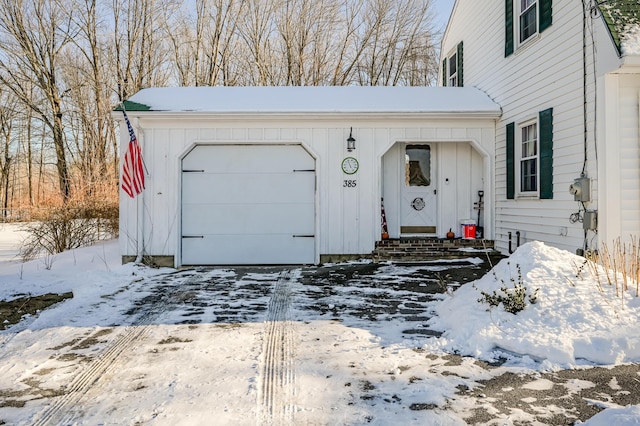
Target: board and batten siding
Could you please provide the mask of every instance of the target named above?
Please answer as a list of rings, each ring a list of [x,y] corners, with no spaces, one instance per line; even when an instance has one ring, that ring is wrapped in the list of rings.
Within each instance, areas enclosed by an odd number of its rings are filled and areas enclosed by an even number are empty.
[[[496,124],[495,229],[496,247],[505,253],[508,248],[508,234],[513,233],[515,247],[515,232],[520,230],[521,242],[540,240],[572,252],[583,247],[584,233],[581,223],[570,223],[570,215],[578,211],[579,205],[568,191],[569,186],[580,174],[583,168],[583,85],[582,10],[579,4],[565,0],[554,0],[552,6],[552,24],[523,46],[514,45],[514,52],[505,58],[505,0],[458,0],[443,39],[442,51],[448,51],[462,41],[464,45],[465,86],[480,88],[502,107],[503,114]],[[538,117],[539,112],[553,107],[553,199],[523,198],[507,199],[506,126],[511,122],[517,124]],[[593,179],[592,187],[597,188],[597,171],[593,130],[595,105],[592,101],[588,107],[588,158],[585,171],[587,176]],[[594,75],[589,75],[587,81],[588,99],[594,100]],[[587,70],[593,68],[592,45],[588,45]],[[588,209],[598,210],[597,202],[586,203]],[[519,178],[516,174],[516,189]]]
[[[149,173],[142,198],[131,199],[121,194],[121,249],[123,256],[136,256],[137,216],[143,216],[144,252],[152,256],[175,256],[176,267],[180,265],[181,185],[181,159],[195,144],[303,144],[316,160],[317,203],[316,240],[318,255],[346,254],[369,255],[380,238],[380,199],[382,192],[382,157],[398,142],[434,142],[440,144],[451,144],[451,149],[462,151],[468,159],[472,145],[484,152],[487,159],[476,160],[473,176],[484,175],[479,181],[489,180],[486,185],[492,185],[492,166],[495,120],[491,118],[444,119],[406,118],[389,119],[358,117],[339,117],[311,119],[304,117],[293,118],[255,115],[250,117],[191,116],[187,113],[176,113],[169,115],[130,112],[136,133],[140,141]],[[343,187],[345,176],[341,170],[341,160],[347,156],[355,156],[360,164],[358,172],[352,178],[357,180],[357,188]],[[473,213],[472,204],[475,200],[470,188],[462,190],[470,198],[460,205],[466,218]],[[356,150],[350,153],[345,149],[350,127],[356,140]],[[472,163],[458,165],[459,172],[466,176]],[[121,134],[121,145],[126,148],[128,135]],[[492,215],[488,212],[486,220],[493,221]],[[141,206],[142,214],[136,208],[137,203]]]

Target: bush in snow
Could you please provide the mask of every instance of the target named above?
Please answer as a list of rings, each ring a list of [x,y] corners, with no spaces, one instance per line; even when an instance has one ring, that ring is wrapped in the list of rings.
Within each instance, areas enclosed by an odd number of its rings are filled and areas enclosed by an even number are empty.
[[[24,261],[30,260],[42,253],[53,254],[89,245],[97,241],[112,238],[118,235],[118,206],[107,202],[93,201],[52,207],[39,214],[35,221],[24,225],[23,230],[27,231],[27,236],[22,243],[20,254]]]
[[[482,297],[477,302],[489,304],[492,308],[502,304],[505,311],[510,313],[515,314],[525,309],[527,302],[534,305],[537,301],[537,294],[540,289],[535,289],[531,294],[523,283],[520,265],[516,265],[518,276],[517,283],[513,276],[510,280],[514,288],[508,288],[506,282],[500,278],[502,285],[499,291],[494,290],[491,294],[481,290]],[[496,279],[497,277],[494,268],[493,273]]]

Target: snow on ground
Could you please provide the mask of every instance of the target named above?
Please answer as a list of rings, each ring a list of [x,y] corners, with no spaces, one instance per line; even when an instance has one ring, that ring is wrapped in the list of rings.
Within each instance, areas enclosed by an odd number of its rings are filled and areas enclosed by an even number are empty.
[[[640,360],[640,332],[635,321],[640,315],[640,299],[636,294],[636,284],[628,282],[629,290],[624,292],[608,284],[607,274],[600,266],[596,271],[586,263],[584,258],[534,241],[521,247],[508,259],[502,260],[493,271],[471,285],[464,286],[434,308],[437,315],[430,323],[431,327],[444,332],[444,336],[428,346],[432,349],[440,348],[450,351],[457,351],[487,360],[510,358],[510,354],[518,354],[516,361],[520,363],[527,359],[539,361],[539,366],[544,369],[569,368],[590,363],[603,364],[618,364]],[[483,292],[491,295],[505,285],[512,289],[515,284],[522,284],[531,296],[537,288],[537,301],[515,316],[500,308],[488,309],[489,305],[477,303]],[[624,277],[618,276],[619,288],[623,285]],[[464,322],[460,320],[460,312],[465,312]]]
[[[25,232],[21,230],[22,226],[20,224],[12,223],[0,223],[0,264],[12,261],[19,261],[19,248],[22,240],[25,236]]]
[[[228,269],[181,271],[148,268],[138,265],[120,265],[117,242],[111,241],[23,264],[13,261],[0,262],[0,299],[7,300],[23,295],[73,291],[74,297],[0,333],[0,420],[15,425],[42,424],[55,420],[63,424],[132,424],[177,425],[219,424],[254,425],[264,415],[259,405],[266,391],[259,384],[264,378],[264,333],[273,283],[278,281],[279,273],[270,269],[241,272]],[[464,387],[494,375],[473,359],[508,359],[501,371],[537,370],[542,371],[596,364],[610,365],[640,361],[640,329],[634,325],[640,305],[632,290],[616,297],[615,289],[602,281],[605,272],[582,266],[583,258],[537,243],[527,243],[482,278],[425,305],[436,314],[429,325],[444,332],[441,337],[402,338],[402,321],[388,317],[369,323],[346,314],[340,321],[330,314],[339,301],[359,295],[360,288],[344,289],[316,303],[329,303],[319,311],[306,312],[300,304],[291,307],[295,363],[294,415],[297,424],[466,424],[456,412],[431,408],[445,406]],[[516,315],[477,302],[483,291],[490,293],[504,285],[513,286],[511,279],[537,291],[537,302]],[[590,426],[639,424],[639,406],[620,407],[612,405],[585,423]],[[375,278],[380,280],[409,279],[420,268],[387,264]],[[5,226],[0,231],[0,242],[15,241],[13,230]],[[443,351],[472,355],[452,365]],[[391,290],[383,294],[411,300],[412,292]],[[503,424],[531,419],[515,411]],[[552,385],[545,379],[527,385],[542,391]],[[293,298],[304,292],[294,277],[291,290]],[[380,297],[379,290],[369,290],[369,297]],[[476,403],[458,399],[471,410]],[[572,386],[589,387],[586,383],[575,381]],[[175,299],[185,303],[168,306]],[[206,291],[196,290],[206,283]]]

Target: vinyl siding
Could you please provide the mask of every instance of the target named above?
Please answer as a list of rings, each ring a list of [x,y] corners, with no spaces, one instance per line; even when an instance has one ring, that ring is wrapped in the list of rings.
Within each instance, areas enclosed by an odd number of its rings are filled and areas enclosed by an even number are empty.
[[[496,125],[495,191],[496,197],[496,246],[503,251],[507,250],[508,232],[521,231],[521,241],[541,240],[572,252],[582,247],[584,234],[581,223],[571,224],[568,216],[578,211],[579,205],[568,192],[568,187],[582,172],[584,145],[582,19],[581,8],[569,0],[553,0],[553,24],[523,46],[514,45],[514,53],[505,58],[505,0],[458,0],[443,40],[442,49],[447,51],[464,39],[465,86],[480,88],[502,107],[503,115]],[[553,107],[553,200],[518,198],[511,200],[506,199],[506,124],[513,122],[517,125],[526,120],[536,118],[539,112]],[[594,137],[595,96],[591,39],[588,39],[587,59],[588,125],[588,159],[585,173],[593,179],[592,188],[596,188],[597,176]],[[614,45],[595,46],[607,55]],[[587,204],[588,209],[597,209],[597,201]],[[590,21],[589,25],[597,29],[598,21]],[[520,179],[516,176],[516,188]]]

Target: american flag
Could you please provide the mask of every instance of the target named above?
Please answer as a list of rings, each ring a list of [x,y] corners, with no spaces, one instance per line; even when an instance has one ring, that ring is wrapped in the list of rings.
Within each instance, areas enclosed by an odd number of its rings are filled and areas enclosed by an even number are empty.
[[[127,151],[124,157],[121,186],[125,193],[129,195],[132,198],[141,193],[145,187],[143,162],[141,149],[139,145],[133,129],[126,113],[123,108],[124,117],[129,132],[130,140]]]

